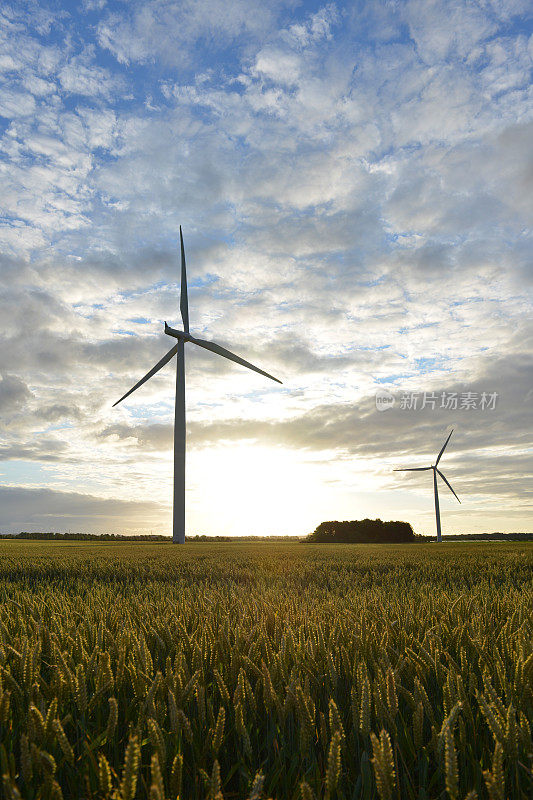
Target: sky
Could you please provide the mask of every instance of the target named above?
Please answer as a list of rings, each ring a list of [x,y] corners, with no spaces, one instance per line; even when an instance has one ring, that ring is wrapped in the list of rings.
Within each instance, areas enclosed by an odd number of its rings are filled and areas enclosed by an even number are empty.
[[[55,3],[5,2],[0,13],[0,532],[46,530],[171,535],[174,361],[115,409],[111,406],[175,343],[163,334],[163,320],[179,327],[179,224],[183,226],[188,268],[191,333],[216,341],[284,381],[282,386],[189,344],[187,348],[187,531],[189,535],[304,535],[326,519],[406,519],[419,534],[435,534],[431,473],[393,472],[398,467],[431,465],[451,428],[454,433],[440,465],[462,502],[440,484],[443,534],[531,530],[531,410],[533,394],[531,303],[533,190],[532,13],[527,0],[382,0],[320,3],[291,0],[143,0]]]

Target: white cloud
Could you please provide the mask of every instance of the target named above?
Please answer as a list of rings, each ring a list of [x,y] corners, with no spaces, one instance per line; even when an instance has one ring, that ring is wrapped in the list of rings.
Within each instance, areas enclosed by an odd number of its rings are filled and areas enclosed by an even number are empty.
[[[57,89],[53,82],[44,80],[38,76],[29,74],[24,77],[22,83],[24,87],[35,97],[39,97],[52,94]]]
[[[316,44],[323,40],[332,38],[332,29],[335,24],[339,22],[339,14],[336,6],[333,2],[320,9],[303,22],[292,24],[286,29],[281,31],[281,38],[285,40],[291,44],[295,44],[299,47],[306,47],[312,44]]]
[[[92,47],[77,56],[70,58],[58,72],[58,80],[63,90],[69,93],[83,95],[90,97],[97,97],[102,96],[108,99],[123,91],[124,84],[121,78],[117,76],[112,76],[108,70],[94,64],[94,51]]]
[[[220,0],[204,0],[200,3],[190,0],[178,3],[174,0],[151,0],[147,2],[132,2],[125,14],[111,13],[98,25],[98,39],[101,46],[111,51],[120,63],[144,62],[162,58],[167,65],[180,65],[193,60],[194,47],[200,42],[214,48],[225,47],[244,37],[249,37],[253,40],[266,36],[272,29],[276,17],[284,3],[278,0],[264,4],[258,0],[234,0],[229,4]]]
[[[33,113],[35,109],[35,101],[33,95],[26,93],[12,91],[14,92],[4,92],[0,97],[0,115],[10,119],[27,116]]]

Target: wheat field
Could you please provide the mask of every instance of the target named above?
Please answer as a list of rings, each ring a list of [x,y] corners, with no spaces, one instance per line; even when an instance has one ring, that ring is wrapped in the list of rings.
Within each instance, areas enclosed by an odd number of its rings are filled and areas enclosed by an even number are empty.
[[[174,546],[170,544],[1,541],[0,546],[0,757],[3,797],[183,800],[225,798],[435,800],[531,798],[533,692],[532,615],[532,544],[465,543],[397,546],[221,543]]]

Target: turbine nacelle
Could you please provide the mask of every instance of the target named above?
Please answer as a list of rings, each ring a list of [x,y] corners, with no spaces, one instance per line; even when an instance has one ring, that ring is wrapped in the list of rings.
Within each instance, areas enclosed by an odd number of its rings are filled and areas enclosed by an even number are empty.
[[[164,330],[165,334],[177,339],[180,339],[184,341],[192,341],[193,337],[187,332],[174,329],[168,325],[165,320],[164,326],[165,324]]]

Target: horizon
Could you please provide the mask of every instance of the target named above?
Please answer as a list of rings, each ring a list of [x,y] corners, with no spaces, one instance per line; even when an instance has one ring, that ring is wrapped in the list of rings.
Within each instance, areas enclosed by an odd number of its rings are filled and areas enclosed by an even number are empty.
[[[171,363],[118,407],[111,407],[174,344],[163,333],[163,321],[180,326],[179,224],[186,244],[191,334],[215,341],[284,381],[282,387],[209,353],[187,349],[187,536],[305,536],[324,520],[382,517],[408,521],[418,535],[435,536],[433,489],[429,476],[394,473],[394,469],[432,464],[451,428],[455,430],[440,465],[463,505],[439,484],[443,536],[494,532],[528,533],[531,528],[531,209],[533,14],[525,0],[490,5],[411,0],[403,4],[330,2],[226,3],[204,0],[188,6],[154,0],[38,4],[21,0],[0,13],[2,95],[0,101],[3,219],[0,229],[0,532],[79,528],[80,532],[148,535],[153,529],[171,533],[175,365]]]
[[[70,531],[21,531],[17,533],[8,533],[0,531],[0,539],[24,537],[19,540],[25,540],[32,541],[31,537],[50,536],[59,537],[76,536],[96,538],[111,537],[115,540],[125,539],[123,540],[161,541],[173,543],[172,534],[156,533],[143,534],[113,533],[96,533],[68,530]],[[309,539],[313,532],[304,535],[290,534],[255,535],[251,534],[245,534],[233,536],[227,536],[216,534],[188,534],[185,542],[219,540],[223,543],[229,541],[250,540],[267,542],[275,540],[292,540],[301,542]],[[494,537],[498,536],[507,537],[517,536],[524,537],[529,536],[533,537],[533,531],[486,531],[475,533],[444,534],[442,539],[459,539],[468,541],[469,537],[475,540],[479,537]],[[413,530],[414,535],[418,540],[423,539],[437,542],[437,534],[420,534]],[[312,542],[316,544],[365,544],[365,542],[348,542]],[[396,545],[403,546],[405,542],[392,542],[366,542],[370,544]]]

